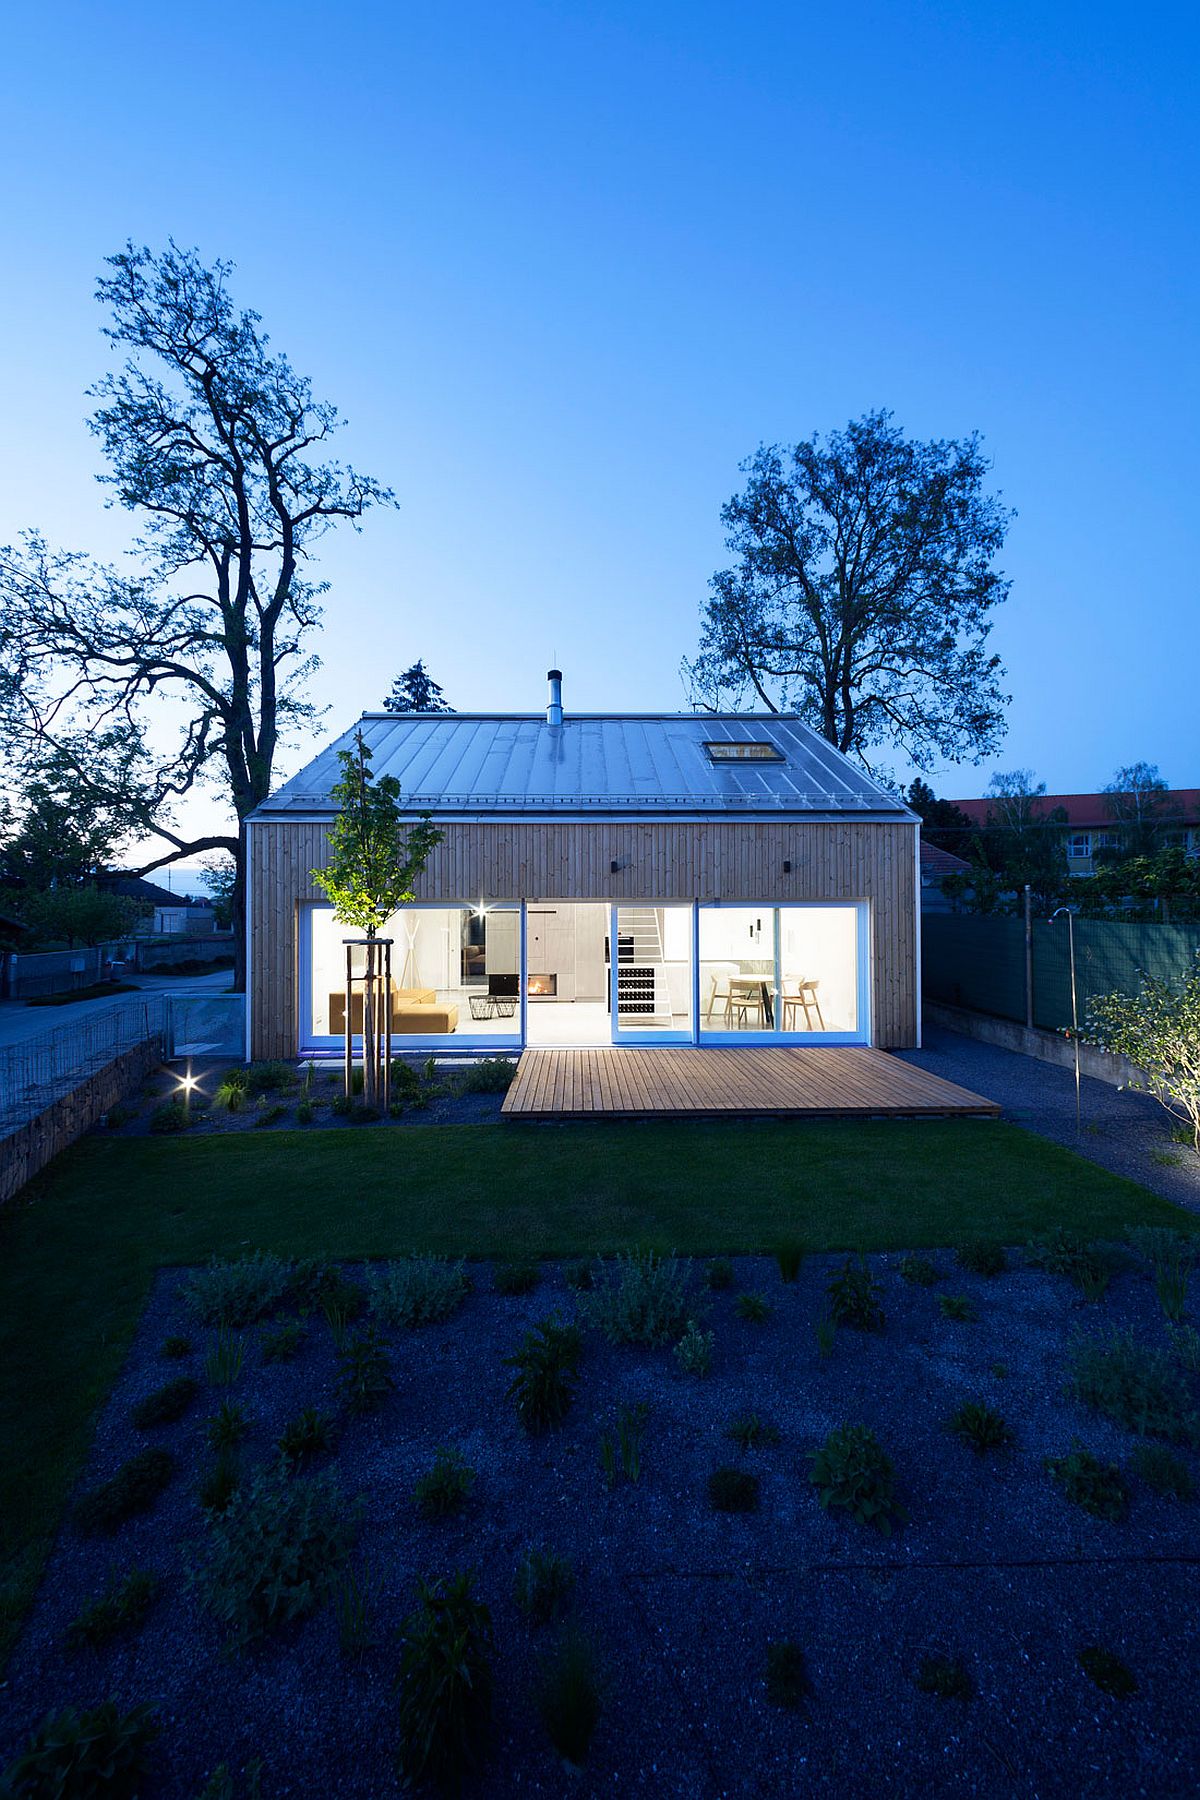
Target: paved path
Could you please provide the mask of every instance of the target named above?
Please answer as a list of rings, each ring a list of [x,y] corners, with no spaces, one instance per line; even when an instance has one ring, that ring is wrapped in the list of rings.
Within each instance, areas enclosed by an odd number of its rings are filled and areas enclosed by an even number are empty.
[[[1132,1178],[1163,1197],[1200,1212],[1200,1156],[1171,1140],[1171,1122],[1157,1102],[1147,1095],[1124,1090],[1085,1076],[1082,1082],[1082,1132],[1076,1136],[1074,1072],[943,1028],[926,1026],[923,1049],[900,1053],[905,1060],[1000,1102],[1005,1117],[1074,1150],[1111,1171]]]
[[[55,1006],[30,1006],[22,1001],[7,1000],[0,1003],[0,1046],[15,1044],[104,1011],[109,1007],[139,1003],[144,993],[215,997],[230,991],[232,977],[229,969],[221,969],[207,975],[177,976],[147,974],[135,977],[137,991]]]

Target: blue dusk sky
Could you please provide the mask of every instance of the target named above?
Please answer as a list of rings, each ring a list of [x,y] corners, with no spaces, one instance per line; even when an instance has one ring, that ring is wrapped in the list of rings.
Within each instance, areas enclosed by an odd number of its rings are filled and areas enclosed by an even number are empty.
[[[92,290],[103,258],[130,238],[159,247],[168,237],[236,262],[235,292],[348,420],[341,453],[394,487],[401,505],[325,542],[319,571],[331,584],[315,694],[329,709],[317,733],[281,758],[281,776],[361,710],[380,705],[393,672],[421,655],[459,708],[529,710],[542,705],[548,663],[562,664],[568,709],[654,710],[686,705],[677,665],[693,649],[708,576],[724,560],[718,511],[758,442],[794,440],[883,406],[914,436],[984,435],[995,486],[1018,512],[1002,562],[1014,586],[993,633],[1013,691],[1006,745],[993,763],[938,772],[939,792],[979,793],[992,769],[1031,766],[1055,790],[1094,788],[1127,760],[1154,760],[1175,785],[1200,783],[1197,731],[1197,327],[1198,15],[1194,6],[968,0],[879,4],[355,4],[59,5],[9,11],[0,86],[6,276],[0,301],[0,541],[35,523],[56,543],[117,556],[131,523],[105,507],[84,392],[110,360]]]

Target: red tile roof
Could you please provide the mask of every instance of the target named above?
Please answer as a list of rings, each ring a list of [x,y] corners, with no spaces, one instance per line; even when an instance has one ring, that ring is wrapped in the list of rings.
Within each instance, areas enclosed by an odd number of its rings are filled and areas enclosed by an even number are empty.
[[[1104,829],[1113,827],[1114,820],[1108,806],[1113,796],[1099,793],[1081,794],[1047,794],[1034,801],[1035,813],[1045,816],[1060,807],[1065,810],[1067,825],[1079,829]],[[1173,812],[1168,824],[1176,826],[1200,824],[1200,788],[1169,790],[1165,798]],[[980,826],[986,824],[988,809],[996,804],[995,798],[956,799],[952,802]]]
[[[922,874],[937,877],[953,871],[967,870],[970,866],[967,861],[942,848],[928,843],[922,840],[920,846],[920,863]]]

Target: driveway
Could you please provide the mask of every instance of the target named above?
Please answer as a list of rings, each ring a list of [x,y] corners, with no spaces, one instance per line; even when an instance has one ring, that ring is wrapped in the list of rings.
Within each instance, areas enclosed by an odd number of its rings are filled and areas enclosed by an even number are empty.
[[[1124,1090],[1086,1076],[1082,1078],[1082,1131],[1076,1132],[1074,1071],[936,1027],[926,1027],[922,1050],[901,1052],[902,1059],[1001,1103],[1005,1117],[1080,1154],[1111,1171],[1137,1181],[1168,1200],[1200,1212],[1200,1155],[1170,1139],[1171,1123],[1163,1109],[1148,1095]]]

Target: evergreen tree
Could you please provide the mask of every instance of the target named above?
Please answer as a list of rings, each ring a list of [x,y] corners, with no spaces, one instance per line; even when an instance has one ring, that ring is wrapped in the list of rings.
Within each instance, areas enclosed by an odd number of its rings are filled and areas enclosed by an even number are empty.
[[[418,660],[395,679],[391,690],[384,703],[385,710],[394,713],[412,712],[442,714],[451,713],[454,709],[445,701],[443,687],[428,674],[422,659]]]

